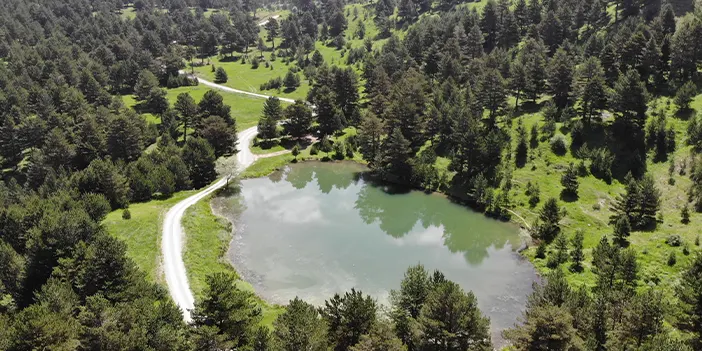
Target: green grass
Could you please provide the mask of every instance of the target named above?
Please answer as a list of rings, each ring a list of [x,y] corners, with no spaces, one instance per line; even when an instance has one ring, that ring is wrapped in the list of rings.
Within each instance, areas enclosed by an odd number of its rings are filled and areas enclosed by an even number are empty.
[[[687,256],[683,254],[683,247],[671,247],[664,243],[668,235],[679,234],[692,251],[700,249],[694,245],[702,218],[702,214],[691,211],[691,223],[687,225],[681,223],[680,210],[687,201],[686,191],[691,183],[688,175],[681,176],[677,171],[674,175],[675,185],[668,184],[668,162],[653,163],[652,155],[648,157],[648,172],[653,176],[662,195],[662,204],[661,211],[664,221],[653,231],[634,231],[629,239],[631,247],[636,251],[640,268],[640,276],[644,282],[659,280],[668,292],[677,278],[678,274],[690,261],[694,253]],[[618,195],[624,192],[624,185],[615,179],[609,184],[592,176],[579,177],[578,200],[572,202],[558,201],[565,210],[566,216],[561,222],[562,229],[567,236],[572,236],[577,229],[583,229],[585,233],[585,271],[581,273],[568,273],[568,280],[575,285],[594,286],[595,276],[590,269],[592,257],[591,252],[604,234],[611,237],[612,227],[607,223],[612,212],[610,208]],[[513,178],[512,199],[513,210],[531,224],[535,220],[544,201],[551,197],[559,198],[561,190],[560,176],[571,161],[577,165],[579,161],[569,151],[563,156],[555,155],[550,149],[548,141],[539,142],[538,148],[530,150],[530,158],[524,168],[514,168]],[[669,158],[674,158],[678,165],[690,156],[690,148],[684,145],[686,121],[673,117],[676,108],[670,106],[667,112],[669,116],[668,123],[673,126],[676,132],[677,149]],[[534,208],[530,208],[527,197],[524,193],[528,181],[539,185],[541,202]],[[546,260],[535,258],[536,247],[532,247],[524,252],[540,272],[544,273],[550,271],[546,266]],[[543,124],[543,118],[540,113],[523,115],[524,124],[528,132],[534,123]],[[667,257],[671,251],[676,252],[677,264],[671,267],[667,265]],[[698,96],[693,103],[693,107],[702,111],[702,96]],[[659,99],[659,106],[666,106],[667,98]],[[564,135],[569,146],[571,141],[569,135]],[[511,128],[516,129],[516,119]],[[687,173],[690,167],[688,159]]]
[[[130,6],[125,8],[124,8],[120,11],[120,15],[122,19],[132,19],[136,18],[136,10],[134,7]]]
[[[223,97],[224,104],[231,106],[232,116],[236,119],[238,129],[241,130],[257,125],[260,116],[262,112],[265,99],[247,96],[242,94],[237,94],[209,88],[203,85],[198,86],[182,87],[171,89],[166,89],[167,93],[167,98],[171,105],[174,104],[179,94],[187,92],[194,98],[196,102],[199,102],[207,91],[214,90],[220,93]],[[131,107],[135,107],[136,103],[132,95],[123,95],[122,98],[126,106]],[[144,115],[147,120],[153,123],[160,123],[159,118],[148,113]]]
[[[131,219],[127,220],[122,219],[122,210],[117,210],[109,213],[102,224],[110,234],[126,243],[127,247],[127,256],[134,260],[140,270],[144,271],[150,281],[164,283],[160,271],[161,258],[160,251],[162,220],[169,208],[193,193],[193,191],[178,192],[167,200],[154,200],[149,202],[130,205]]]
[[[211,59],[211,63],[217,67],[222,67],[227,73],[228,77],[228,81],[222,85],[245,91],[295,99],[304,99],[309,91],[309,83],[302,74],[302,72],[298,73],[301,79],[301,86],[292,91],[286,91],[284,87],[280,92],[273,90],[260,90],[260,86],[268,81],[277,77],[284,78],[288,71],[291,65],[287,65],[280,59],[269,63],[269,68],[266,68],[264,61],[270,60],[270,53],[264,52],[264,57],[257,69],[253,69],[249,62],[242,64],[240,60],[228,61],[229,57],[220,59],[216,57]],[[214,75],[211,64],[194,68],[198,76],[210,81],[214,81]],[[258,55],[257,49],[255,52],[250,52],[248,56]]]

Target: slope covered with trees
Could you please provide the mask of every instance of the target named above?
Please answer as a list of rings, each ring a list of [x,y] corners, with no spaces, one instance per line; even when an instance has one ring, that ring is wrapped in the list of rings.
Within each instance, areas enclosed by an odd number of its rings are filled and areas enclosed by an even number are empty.
[[[478,310],[475,297],[437,273],[411,266],[386,312],[362,292],[352,291],[332,297],[319,309],[295,298],[270,329],[260,326],[261,311],[251,293],[237,289],[229,274],[212,274],[188,326],[164,289],[148,280],[126,256],[124,244],[108,234],[100,224],[109,211],[210,183],[216,176],[214,160],[235,151],[237,118],[218,91],[207,92],[197,101],[185,92],[170,100],[165,88],[194,86],[198,82],[179,73],[186,65],[197,66],[214,56],[242,58],[252,66],[261,64],[252,51],[267,52],[290,67],[279,85],[296,90],[303,75],[309,90],[305,100],[283,108],[274,98],[266,102],[260,124],[264,139],[290,138],[297,143],[313,133],[320,139],[306,153],[320,152],[342,159],[360,152],[378,178],[444,192],[489,215],[506,219],[520,213],[538,246],[525,253],[542,271],[552,272],[530,299],[523,324],[504,334],[517,350],[674,350],[699,349],[702,331],[699,241],[694,230],[702,209],[702,178],[698,152],[702,142],[697,85],[702,54],[702,16],[691,1],[485,0],[478,4],[450,1],[380,0],[365,5],[361,19],[342,1],[294,1],[289,15],[265,26],[265,40],[254,17],[259,5],[251,1],[138,0],[127,10],[127,1],[43,0],[0,2],[0,295],[0,349],[299,350],[490,350],[489,322]],[[323,56],[330,49],[345,59],[332,66]],[[219,81],[229,83],[234,77],[211,66]],[[124,95],[134,96],[135,108],[124,107]],[[156,117],[157,125],[143,117],[144,112]],[[371,15],[373,32],[363,23]]]

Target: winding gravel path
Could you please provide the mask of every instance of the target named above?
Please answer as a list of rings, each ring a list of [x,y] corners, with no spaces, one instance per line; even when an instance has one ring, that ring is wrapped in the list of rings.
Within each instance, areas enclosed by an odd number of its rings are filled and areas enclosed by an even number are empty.
[[[224,177],[208,187],[176,204],[166,214],[163,225],[162,242],[163,265],[168,288],[172,298],[181,309],[186,323],[191,321],[191,311],[194,307],[194,298],[188,282],[187,274],[182,255],[184,238],[185,237],[181,222],[186,209],[201,200],[226,184]],[[290,152],[287,150],[262,155],[254,155],[249,147],[253,139],[257,134],[257,127],[252,127],[237,134],[239,140],[237,158],[239,170],[243,171],[260,158],[270,157]]]

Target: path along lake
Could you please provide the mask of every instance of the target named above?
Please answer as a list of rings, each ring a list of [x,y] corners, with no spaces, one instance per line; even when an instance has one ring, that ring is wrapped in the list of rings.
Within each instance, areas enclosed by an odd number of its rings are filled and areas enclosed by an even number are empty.
[[[296,296],[319,306],[334,294],[357,288],[387,305],[390,289],[398,289],[404,273],[409,266],[421,263],[430,271],[437,269],[467,290],[472,290],[477,297],[480,309],[491,319],[493,340],[500,340],[500,331],[515,324],[532,290],[531,286],[537,277],[531,264],[515,251],[521,244],[518,228],[512,224],[496,221],[454,203],[443,196],[415,191],[398,192],[386,185],[376,185],[362,177],[363,166],[352,163],[300,163],[266,177],[242,181],[240,208],[236,213],[219,213],[234,220],[236,231],[228,253],[229,258],[241,276],[253,285],[257,294],[269,302],[285,304]]]

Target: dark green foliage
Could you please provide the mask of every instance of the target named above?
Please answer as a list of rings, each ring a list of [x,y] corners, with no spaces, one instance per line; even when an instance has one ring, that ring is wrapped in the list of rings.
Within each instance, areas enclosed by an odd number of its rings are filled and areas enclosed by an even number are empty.
[[[209,184],[216,179],[215,165],[216,157],[212,147],[204,138],[190,138],[183,147],[182,158],[188,169],[190,179],[195,188],[200,188]]]
[[[516,350],[578,350],[582,342],[573,326],[573,318],[567,310],[563,307],[548,305],[532,308],[526,316],[525,322],[522,326],[509,330],[504,333],[505,337],[512,343]]]
[[[127,220],[131,219],[131,211],[130,213],[129,209],[124,209],[122,213],[122,219]]]
[[[682,240],[680,236],[676,234],[673,234],[666,238],[666,244],[667,244],[672,247],[678,247],[682,245]]]
[[[228,76],[226,72],[222,67],[218,67],[215,72],[215,83],[220,83],[218,84],[226,83],[228,80]]]
[[[579,272],[583,271],[582,263],[585,259],[583,250],[584,246],[584,231],[579,228],[571,239],[571,246],[570,257],[572,261],[570,268],[571,271],[575,272]]]
[[[327,327],[327,334],[330,345],[334,345],[334,350],[346,350],[350,347],[358,343],[362,335],[370,332],[376,320],[377,307],[375,301],[369,296],[365,296],[359,291],[353,289],[343,295],[336,294],[330,299],[325,301],[325,305],[320,311],[322,318],[326,323]]]
[[[237,348],[249,344],[252,340],[256,326],[261,317],[261,311],[254,300],[251,292],[241,290],[236,287],[234,277],[224,273],[216,273],[205,278],[207,285],[203,294],[202,300],[197,302],[192,314],[192,324],[197,327],[212,327],[222,339],[218,339],[220,347],[232,347]]]
[[[550,147],[553,152],[558,155],[563,155],[567,152],[567,148],[565,140],[562,135],[558,135],[551,138],[550,143]]]
[[[226,120],[219,116],[210,116],[203,119],[197,131],[197,136],[204,138],[214,149],[215,157],[219,157],[225,155],[230,155],[236,151],[237,138],[235,126],[228,124]]]
[[[628,245],[628,238],[631,232],[631,226],[627,216],[620,216],[614,224],[614,230],[613,234],[614,238],[614,242],[620,246],[620,247],[624,247]]]
[[[523,167],[526,162],[528,154],[528,147],[526,137],[526,131],[524,127],[522,119],[519,119],[517,130],[517,143],[515,157],[515,162],[518,167]]]
[[[546,258],[547,243],[545,241],[541,241],[538,246],[537,249],[535,256],[537,258],[543,259]]]
[[[283,116],[287,120],[284,125],[286,132],[295,138],[300,138],[306,135],[310,132],[313,117],[312,116],[312,112],[308,106],[302,101],[296,101],[295,103],[285,108]]]
[[[277,350],[290,351],[306,350],[315,351],[323,351],[327,350],[326,324],[321,318],[315,307],[297,298],[290,301],[285,311],[275,320],[272,341],[273,349]]]
[[[555,54],[549,62],[548,69],[548,80],[549,92],[555,97],[553,97],[556,107],[561,109],[568,105],[573,81],[573,60],[563,48],[557,50]]]
[[[684,224],[689,224],[690,220],[690,214],[689,209],[687,204],[685,204],[681,210],[681,222]]]
[[[671,251],[667,259],[667,265],[670,266],[674,266],[677,262],[676,254],[675,251]]]
[[[560,232],[560,227],[559,223],[562,217],[560,208],[558,202],[555,198],[549,198],[544,204],[539,213],[538,221],[531,227],[533,231],[532,235],[541,240],[548,242],[552,241]]]
[[[568,250],[568,241],[566,237],[563,233],[559,233],[556,237],[554,241],[554,251],[549,257],[547,262],[547,266],[552,269],[556,268],[560,265],[567,262],[569,257]]]
[[[534,183],[528,182],[526,188],[525,194],[530,197],[529,198],[529,204],[532,208],[536,206],[540,200],[540,190],[538,184]]]
[[[656,216],[661,206],[660,194],[651,175],[645,175],[641,180],[637,180],[629,175],[627,178],[626,193],[618,196],[617,200],[612,209],[615,213],[609,221],[614,224],[621,216],[626,216],[632,228],[637,229],[655,226],[656,222]]]
[[[568,167],[563,174],[561,178],[561,184],[564,188],[563,193],[567,195],[577,197],[578,195],[578,189],[579,185],[578,178],[578,174],[576,168],[573,163],[570,163]]]
[[[677,91],[675,95],[675,100],[674,98],[676,104],[680,110],[687,110],[690,108],[690,104],[696,93],[697,88],[693,81],[688,81],[680,87]]]
[[[283,80],[283,84],[286,88],[287,90],[291,91],[295,89],[300,86],[300,80],[299,76],[295,74],[291,71],[288,71]]]

